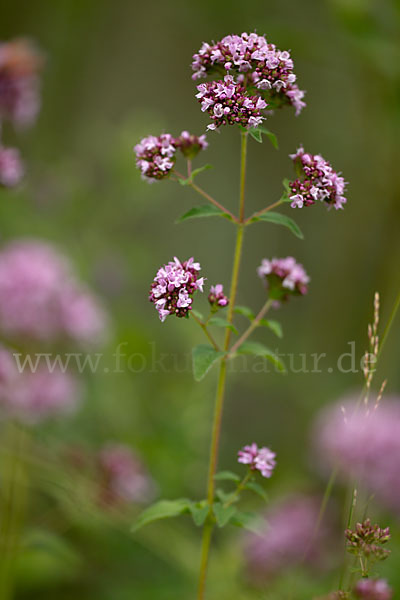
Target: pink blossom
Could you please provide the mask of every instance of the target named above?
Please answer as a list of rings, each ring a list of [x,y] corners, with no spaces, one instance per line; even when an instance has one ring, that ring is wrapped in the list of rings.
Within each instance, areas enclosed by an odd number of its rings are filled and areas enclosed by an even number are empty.
[[[285,258],[263,259],[261,264],[257,271],[260,278],[265,280],[267,286],[269,291],[270,297],[276,300],[283,300],[288,299],[289,295],[303,295],[307,293],[308,289],[308,284],[310,280],[302,265],[296,262],[294,258],[289,256]]]
[[[168,176],[174,167],[176,156],[175,158],[177,148],[176,141],[170,134],[162,134],[157,137],[152,135],[144,138],[133,148],[136,155],[136,164],[142,174],[143,178],[150,182],[162,179]]]
[[[204,150],[208,147],[208,143],[205,135],[198,136],[191,134],[187,131],[182,131],[181,135],[177,139],[176,137],[175,143],[185,157],[191,160],[202,150]]]
[[[259,471],[263,477],[270,478],[276,465],[276,454],[266,447],[259,448],[256,443],[246,446],[238,452],[238,462],[244,464],[248,465],[250,469]]]
[[[223,293],[223,284],[218,284],[214,286],[211,286],[209,295],[208,300],[212,307],[218,308],[219,307],[223,308],[229,304],[229,300],[227,296]]]
[[[21,181],[24,171],[19,151],[14,148],[8,148],[0,147],[0,186],[9,187],[14,187]]]
[[[354,589],[354,593],[356,597],[362,600],[390,600],[393,596],[393,591],[389,586],[386,580],[382,579],[375,579],[363,578],[358,581]]]

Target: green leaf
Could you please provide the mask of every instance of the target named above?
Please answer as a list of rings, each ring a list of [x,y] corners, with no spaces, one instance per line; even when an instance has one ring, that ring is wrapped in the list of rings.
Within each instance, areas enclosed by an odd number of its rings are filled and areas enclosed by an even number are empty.
[[[250,321],[254,320],[255,316],[255,315],[251,309],[247,307],[243,306],[236,306],[234,310],[235,313],[240,314],[243,316],[244,316],[250,320]]]
[[[216,502],[213,506],[213,510],[216,520],[218,527],[223,527],[230,521],[237,511],[236,507],[232,506],[227,506],[226,508],[223,504]]]
[[[229,480],[237,482],[240,482],[241,478],[236,474],[230,471],[222,471],[215,474],[214,477],[215,480]]]
[[[263,487],[259,484],[255,482],[251,481],[246,484],[245,489],[249,489],[257,494],[266,501],[268,500],[268,497]]]
[[[262,143],[262,134],[259,128],[252,128],[248,130],[251,137],[257,141],[257,142]]]
[[[278,338],[282,338],[283,334],[281,325],[278,321],[272,320],[262,319],[258,322],[260,326],[264,326],[270,329]]]
[[[269,222],[287,227],[294,235],[300,239],[304,238],[303,234],[299,227],[294,220],[280,213],[274,212],[267,212],[251,219],[251,222],[255,222],[260,221]]]
[[[237,354],[247,354],[264,357],[277,367],[280,372],[286,372],[286,369],[282,361],[277,357],[275,353],[268,348],[262,344],[258,342],[245,342],[237,349]]]
[[[216,316],[211,318],[208,322],[209,325],[213,325],[214,326],[227,328],[231,330],[236,334],[238,334],[236,327],[225,319]]]
[[[265,520],[261,521],[254,513],[248,512],[237,511],[231,521],[232,525],[246,529],[260,536],[264,535],[263,534],[263,528],[265,524]]]
[[[191,176],[185,179],[181,178],[178,179],[179,183],[184,186],[189,185],[193,183],[193,180],[196,176],[204,171],[212,168],[212,165],[208,164],[205,165],[196,169],[192,171]]]
[[[190,312],[196,317],[200,320],[203,321],[204,321],[204,317],[201,313],[194,309],[193,308]]]
[[[199,526],[203,525],[209,513],[209,506],[206,501],[200,501],[202,502],[192,503],[189,508],[191,514],[195,525]]]
[[[278,140],[276,135],[267,129],[263,126],[260,126],[258,129],[260,130],[260,132],[268,137],[271,143],[275,149],[278,149]]]
[[[228,493],[221,489],[217,489],[215,493],[216,493],[216,497],[220,500],[222,504],[226,504],[227,503],[231,504],[238,501],[239,497],[236,493],[236,491],[232,492],[228,492]]]
[[[282,194],[281,201],[284,202],[291,202],[290,196],[292,195],[292,191],[290,188],[290,183],[289,179],[285,178],[282,183],[283,183],[284,191],[283,196]]]
[[[193,366],[193,371],[194,377],[196,381],[200,381],[206,374],[216,361],[220,359],[225,353],[217,351],[211,346],[207,345],[199,345],[194,347],[192,352]]]
[[[185,498],[173,500],[162,500],[146,508],[138,517],[132,527],[131,531],[134,532],[146,525],[154,521],[166,518],[176,517],[189,511],[192,503],[191,501]]]
[[[212,204],[208,205],[198,206],[192,208],[187,212],[176,220],[176,223],[180,223],[188,219],[194,218],[209,217],[218,216],[227,218],[231,220],[230,214],[224,212]]]

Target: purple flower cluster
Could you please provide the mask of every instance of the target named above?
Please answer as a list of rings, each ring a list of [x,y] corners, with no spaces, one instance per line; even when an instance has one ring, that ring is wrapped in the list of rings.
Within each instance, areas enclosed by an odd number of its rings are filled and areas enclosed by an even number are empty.
[[[374,494],[375,499],[399,515],[400,512],[400,397],[385,397],[376,408],[373,403],[369,411],[363,406],[358,406],[358,396],[340,399],[335,405],[325,408],[317,419],[313,432],[316,456],[321,458],[321,465],[338,466],[343,477],[347,480],[357,479]]]
[[[19,151],[14,148],[8,148],[0,147],[0,186],[9,187],[14,187],[21,181],[24,171]]]
[[[246,445],[243,449],[238,452],[238,462],[244,464],[248,465],[250,469],[259,471],[263,477],[270,478],[276,465],[276,454],[266,447],[259,448],[255,442],[250,445]]]
[[[321,155],[314,155],[304,152],[303,147],[300,147],[295,154],[290,155],[293,161],[299,177],[294,181],[289,184],[292,194],[290,197],[292,208],[300,208],[309,206],[314,204],[318,201],[325,202],[336,209],[342,209],[347,200],[343,195],[345,191],[346,183],[343,177],[334,171],[329,162],[324,159]]]
[[[142,502],[150,500],[153,495],[154,489],[154,484],[141,462],[131,449],[130,447],[122,444],[110,443],[105,446],[99,454],[98,461],[101,472],[101,476],[104,486],[103,494],[104,498],[108,504],[112,504],[124,502]]]
[[[248,534],[245,539],[245,557],[247,569],[253,580],[262,580],[267,579],[283,570],[305,561],[310,564],[321,562],[322,550],[326,545],[327,529],[321,526],[315,534],[315,524],[318,518],[319,504],[318,499],[301,495],[297,495],[280,501],[271,507],[265,514],[265,525],[261,525],[260,530],[257,534]]]
[[[191,134],[187,131],[182,131],[180,136],[176,138],[175,143],[185,157],[191,160],[202,150],[205,150],[208,146],[205,134],[198,136]]]
[[[253,96],[249,95],[245,88],[230,75],[226,75],[223,80],[207,82],[197,86],[198,92],[196,96],[201,104],[201,109],[204,113],[207,111],[211,118],[212,122],[207,128],[209,130],[215,130],[222,125],[240,125],[247,128],[258,127],[264,119],[260,112],[268,106],[265,100],[259,96]]]
[[[361,523],[357,523],[354,529],[345,529],[346,544],[346,548],[349,553],[360,556],[366,560],[371,559],[375,561],[387,559],[391,551],[382,547],[390,540],[391,536],[389,527],[381,528],[377,524],[372,525],[370,519],[366,519]]]
[[[186,317],[191,309],[193,295],[198,289],[203,293],[204,277],[198,277],[198,273],[201,269],[200,264],[191,258],[182,263],[175,256],[174,260],[160,268],[157,273],[151,286],[149,301],[154,303],[159,315],[161,321],[163,322],[168,315],[174,315],[178,317]]]
[[[208,296],[208,300],[211,306],[216,309],[225,307],[229,304],[229,300],[227,296],[223,293],[223,284],[216,284],[215,286],[211,286],[209,295]]]
[[[354,588],[354,593],[356,597],[362,600],[390,600],[393,596],[393,592],[386,580],[382,579],[374,579],[364,578],[359,580]]]
[[[294,258],[290,257],[283,258],[263,259],[261,264],[257,270],[258,276],[266,281],[270,297],[276,300],[283,300],[287,299],[289,295],[303,295],[307,293],[307,286],[310,280],[302,265],[296,262]]]
[[[279,107],[285,104],[293,104],[297,116],[305,105],[303,100],[304,92],[299,89],[296,83],[296,76],[293,71],[294,65],[289,52],[280,50],[273,44],[267,42],[265,36],[260,36],[255,33],[239,35],[228,35],[218,42],[210,44],[204,42],[198,53],[193,56],[192,68],[194,72],[193,79],[197,79],[222,72],[233,73],[237,76],[237,80],[247,88],[255,88],[258,94],[263,94],[271,108]]]
[[[5,348],[0,348],[0,407],[3,414],[29,424],[36,424],[46,419],[72,413],[78,404],[81,394],[80,387],[74,377],[58,368],[50,370],[44,366],[40,366],[35,370],[26,370],[20,371],[13,356]]]
[[[18,126],[28,126],[34,122],[40,106],[38,74],[41,68],[43,60],[37,51],[28,41],[20,39],[7,42],[0,43],[0,120],[8,119]]]
[[[105,333],[106,325],[106,316],[98,301],[75,276],[69,262],[50,245],[39,241],[22,240],[10,243],[0,251],[0,332],[9,339],[29,339],[53,342],[66,338],[82,343],[91,343],[100,341]]]

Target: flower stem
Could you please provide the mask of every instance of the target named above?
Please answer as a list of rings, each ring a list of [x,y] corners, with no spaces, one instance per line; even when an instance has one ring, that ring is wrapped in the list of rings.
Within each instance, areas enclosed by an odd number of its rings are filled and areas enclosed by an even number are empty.
[[[267,313],[273,302],[273,299],[268,299],[263,306],[246,331],[242,335],[235,343],[232,347],[229,354],[233,355],[236,351],[258,326],[260,321],[265,315]]]
[[[225,356],[221,361],[220,365],[214,411],[207,486],[207,499],[209,507],[209,514],[204,526],[202,541],[201,559],[197,600],[204,600],[211,541],[214,524],[212,513],[212,506],[214,501],[215,485],[214,479],[217,467],[224,399],[227,366]],[[227,319],[229,323],[232,323],[237,292],[243,241],[244,225],[243,227],[244,213],[246,169],[247,147],[247,132],[242,132],[241,137],[240,189],[239,202],[239,223],[236,217],[234,222],[238,223],[231,281],[230,296]],[[230,342],[231,330],[227,328],[225,333],[224,350],[228,350]]]
[[[233,221],[237,223],[238,221],[237,217],[230,211],[220,203],[204,190],[198,186],[193,182],[189,183],[190,187],[205,198],[211,203],[221,210],[222,211],[229,215]]]
[[[215,350],[220,351],[220,349],[218,345],[211,334],[208,330],[206,323],[203,323],[200,319],[195,316],[193,312],[189,313],[196,322],[201,328],[204,332],[206,336],[214,348]]]
[[[283,203],[283,199],[279,199],[279,200],[265,208],[253,214],[244,221],[244,224],[247,225],[252,221],[252,219],[256,218],[264,214],[277,207]]]

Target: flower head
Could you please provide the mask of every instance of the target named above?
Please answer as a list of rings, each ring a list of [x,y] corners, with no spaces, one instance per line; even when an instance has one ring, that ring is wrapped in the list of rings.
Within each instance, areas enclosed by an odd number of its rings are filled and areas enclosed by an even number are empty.
[[[260,278],[265,280],[268,288],[270,297],[275,300],[284,300],[288,299],[289,295],[303,295],[307,293],[307,286],[310,280],[302,265],[296,262],[293,257],[282,258],[263,259],[261,264],[257,271]]]
[[[141,502],[149,500],[153,496],[154,486],[153,482],[139,459],[135,454],[130,447],[123,444],[111,443],[105,446],[98,455],[98,461],[104,483],[104,492],[105,498],[109,503],[132,502]]]
[[[134,148],[136,155],[136,164],[145,179],[150,182],[162,179],[168,176],[172,170],[174,166],[176,158],[176,152],[177,148],[176,141],[170,134],[162,134],[159,136],[149,136],[142,139]]]
[[[222,70],[237,77],[237,81],[253,93],[263,97],[271,108],[279,107],[286,104],[292,105],[296,111],[297,116],[305,105],[303,100],[304,92],[299,89],[296,83],[296,76],[293,70],[294,66],[289,52],[279,50],[273,43],[268,43],[266,38],[255,33],[225,36],[222,40],[212,44],[204,43],[198,53],[194,54],[192,63],[193,79],[203,78],[209,75],[213,76]]]
[[[389,527],[381,528],[377,524],[371,525],[370,519],[366,519],[361,523],[357,523],[354,529],[346,529],[345,533],[347,552],[366,559],[375,561],[387,559],[391,551],[382,547],[391,539]]]
[[[21,240],[10,243],[0,251],[0,330],[7,338],[37,340],[54,342],[66,338],[85,343],[100,341],[105,331],[107,319],[104,311],[95,297],[78,281],[68,260],[49,244],[39,241]]]
[[[38,74],[43,64],[43,59],[36,49],[26,40],[18,39],[12,41],[0,43],[0,119],[9,119],[17,126],[28,126],[34,122],[40,106]]]
[[[196,262],[191,258],[182,263],[175,256],[174,260],[160,268],[157,273],[151,286],[149,300],[154,303],[159,315],[161,321],[163,322],[168,315],[174,315],[178,317],[186,317],[191,309],[193,294],[198,290],[203,291],[204,279],[203,277],[198,278],[198,274],[201,269],[200,264]]]
[[[175,143],[185,157],[191,160],[202,150],[205,150],[208,146],[205,135],[198,136],[191,134],[187,131],[182,131],[181,135],[177,139],[176,137]]]
[[[19,151],[14,148],[8,148],[0,147],[0,186],[9,187],[14,187],[20,182],[23,176],[23,171],[24,171]]]
[[[393,592],[386,580],[382,579],[377,579],[361,578],[357,583],[354,588],[354,593],[356,597],[362,600],[392,600]]]
[[[292,194],[290,197],[292,208],[300,208],[309,206],[314,204],[318,201],[324,202],[338,210],[342,209],[347,200],[344,196],[346,184],[344,178],[334,171],[329,162],[324,159],[321,155],[313,155],[305,152],[301,146],[294,155],[290,155],[293,161],[298,174],[298,178],[289,184]]]
[[[211,286],[209,295],[208,296],[208,300],[211,306],[216,309],[225,307],[229,304],[229,300],[227,296],[223,293],[223,284],[216,284],[215,286]]]
[[[276,454],[266,447],[259,448],[255,442],[253,444],[245,446],[238,453],[238,462],[244,464],[248,465],[250,469],[259,471],[263,477],[270,478],[276,465],[276,459],[275,461]]]
[[[213,122],[206,128],[213,131],[222,125],[240,125],[247,128],[258,127],[264,119],[261,113],[268,105],[260,96],[251,96],[241,84],[230,75],[226,75],[223,80],[207,82],[197,86],[198,92],[196,96],[201,104],[201,108],[203,112],[208,112]]]

